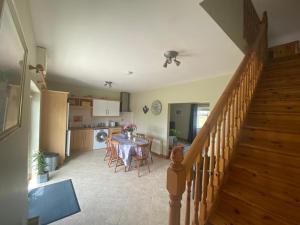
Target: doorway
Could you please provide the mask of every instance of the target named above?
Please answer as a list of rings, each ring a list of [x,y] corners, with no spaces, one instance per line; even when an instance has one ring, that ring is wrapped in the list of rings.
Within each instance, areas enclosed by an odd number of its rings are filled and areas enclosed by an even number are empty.
[[[208,116],[210,111],[209,107],[209,103],[176,103],[172,104],[169,104],[169,119],[168,123],[169,127],[168,132],[169,148],[171,148],[175,145],[181,144],[184,146],[184,150],[187,151],[189,147],[200,130],[203,126]]]
[[[34,174],[33,158],[34,154],[38,152],[39,151],[40,129],[40,108],[41,94],[39,89],[36,84],[32,81],[30,83],[30,106],[29,127],[29,134],[28,161],[28,179],[30,180]]]

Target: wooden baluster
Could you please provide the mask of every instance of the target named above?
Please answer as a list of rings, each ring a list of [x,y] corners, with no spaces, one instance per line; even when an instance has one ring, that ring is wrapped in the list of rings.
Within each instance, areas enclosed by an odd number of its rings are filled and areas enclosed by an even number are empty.
[[[243,86],[242,91],[242,123],[244,122],[246,115],[246,73],[243,78],[243,82],[242,85],[243,83],[242,88]]]
[[[236,141],[237,134],[238,130],[238,117],[237,113],[238,103],[237,104],[238,100],[238,91],[236,90],[234,97],[234,103],[233,108],[234,106],[233,110],[234,118],[234,133],[233,137],[234,137],[233,144],[233,146]]]
[[[214,191],[217,192],[219,188],[220,184],[220,159],[221,139],[221,121],[222,117],[219,117],[217,121],[216,128],[216,138],[215,155],[215,161],[214,178],[214,187],[215,185]]]
[[[232,126],[231,124],[232,120],[231,121],[232,115],[232,97],[229,98],[227,109],[228,107],[227,118],[227,126],[226,139],[225,156],[226,163],[226,167],[228,166],[229,158],[230,160],[231,144]]]
[[[221,148],[221,152],[220,167],[220,173],[222,179],[223,177],[223,176],[225,168],[225,156],[226,140],[226,132],[227,116],[227,105],[226,105],[223,111],[222,118],[222,136],[221,140],[222,140]]]
[[[207,217],[207,197],[208,189],[207,191],[208,185],[208,175],[209,177],[208,170],[208,152],[210,145],[210,136],[208,136],[205,143],[204,149],[203,162],[202,181],[202,196],[201,200],[200,217],[200,224],[203,225],[204,225],[205,222]]]
[[[239,107],[240,115],[240,127],[244,119],[244,94],[243,96],[244,92],[244,77],[241,78],[240,87],[240,109]],[[241,75],[244,76],[244,75],[245,74]]]
[[[182,164],[183,158],[183,147],[181,146],[177,146],[172,150],[171,159],[172,161],[167,171],[167,189],[169,193],[169,207],[170,205],[169,212],[169,225],[180,225],[180,214],[181,204],[182,194],[183,194],[185,190],[186,176],[185,170]]]
[[[199,206],[200,198],[199,200],[200,195],[199,191],[200,187],[201,167],[201,160],[202,156],[203,155],[199,154],[196,160],[196,177],[194,183],[195,181],[195,189],[194,206],[194,210],[193,225],[199,225],[199,213],[198,215],[199,210]]]
[[[235,91],[234,89],[232,97],[231,112],[231,130],[230,134],[231,133],[230,143],[231,147],[230,145],[230,151],[231,149],[230,153],[230,155],[233,150],[233,148],[235,140],[235,132],[236,134],[235,125],[235,101],[236,103],[235,95]]]
[[[191,168],[187,175],[187,179],[186,184],[187,192],[186,207],[185,224],[186,225],[190,225],[190,213],[191,197],[191,186],[193,178],[193,168]]]
[[[211,132],[211,137],[210,154],[210,160],[209,175],[210,173],[209,181],[208,194],[208,198],[209,208],[211,207],[214,200],[214,175],[215,157],[215,140],[216,128],[214,127]]]

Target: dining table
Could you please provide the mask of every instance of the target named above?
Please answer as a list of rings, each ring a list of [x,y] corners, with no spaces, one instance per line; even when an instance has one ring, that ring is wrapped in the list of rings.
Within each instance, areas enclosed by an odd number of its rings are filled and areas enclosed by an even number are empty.
[[[148,140],[141,138],[136,137],[128,138],[123,134],[117,134],[112,136],[112,140],[119,142],[119,151],[118,149],[119,157],[123,159],[124,164],[126,167],[130,165],[131,160],[132,156],[137,154],[140,155],[142,153],[140,148],[138,148],[138,145],[148,144]]]

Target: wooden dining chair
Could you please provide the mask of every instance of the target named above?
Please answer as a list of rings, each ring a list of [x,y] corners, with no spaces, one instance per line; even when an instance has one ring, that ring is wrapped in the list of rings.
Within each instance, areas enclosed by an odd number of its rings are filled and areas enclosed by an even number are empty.
[[[108,138],[107,136],[106,143],[106,153],[104,159],[105,162],[107,159],[110,159],[111,153],[111,142],[112,140],[110,135]]]
[[[141,133],[136,133],[136,137],[145,139],[146,135]]]
[[[111,143],[111,155],[109,163],[109,168],[111,164],[111,163],[116,162],[115,165],[115,173],[117,169],[117,167],[125,165],[121,157],[119,157],[119,143],[118,141],[112,140]],[[126,171],[126,166],[125,168],[125,173]]]
[[[143,162],[147,165],[149,173],[150,173],[150,168],[148,160],[149,160],[150,152],[150,145],[148,142],[147,144],[137,145],[137,154],[133,155],[132,158],[135,162],[137,167],[138,173],[138,177],[140,177],[140,167]],[[131,164],[130,162],[129,168],[131,168]]]
[[[151,163],[153,163],[152,150],[153,137],[152,136],[148,136],[147,134],[146,139],[148,142],[150,146],[149,147],[149,153],[151,161]]]

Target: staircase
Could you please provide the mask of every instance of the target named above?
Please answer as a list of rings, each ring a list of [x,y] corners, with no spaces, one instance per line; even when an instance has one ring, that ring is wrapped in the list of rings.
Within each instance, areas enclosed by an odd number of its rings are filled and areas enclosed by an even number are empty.
[[[255,92],[244,123],[241,127],[240,135],[237,142],[236,153],[229,167],[228,176],[224,184],[221,188],[215,208],[207,221],[209,225],[300,225],[300,54],[286,58],[278,59],[270,62],[266,64]]]

